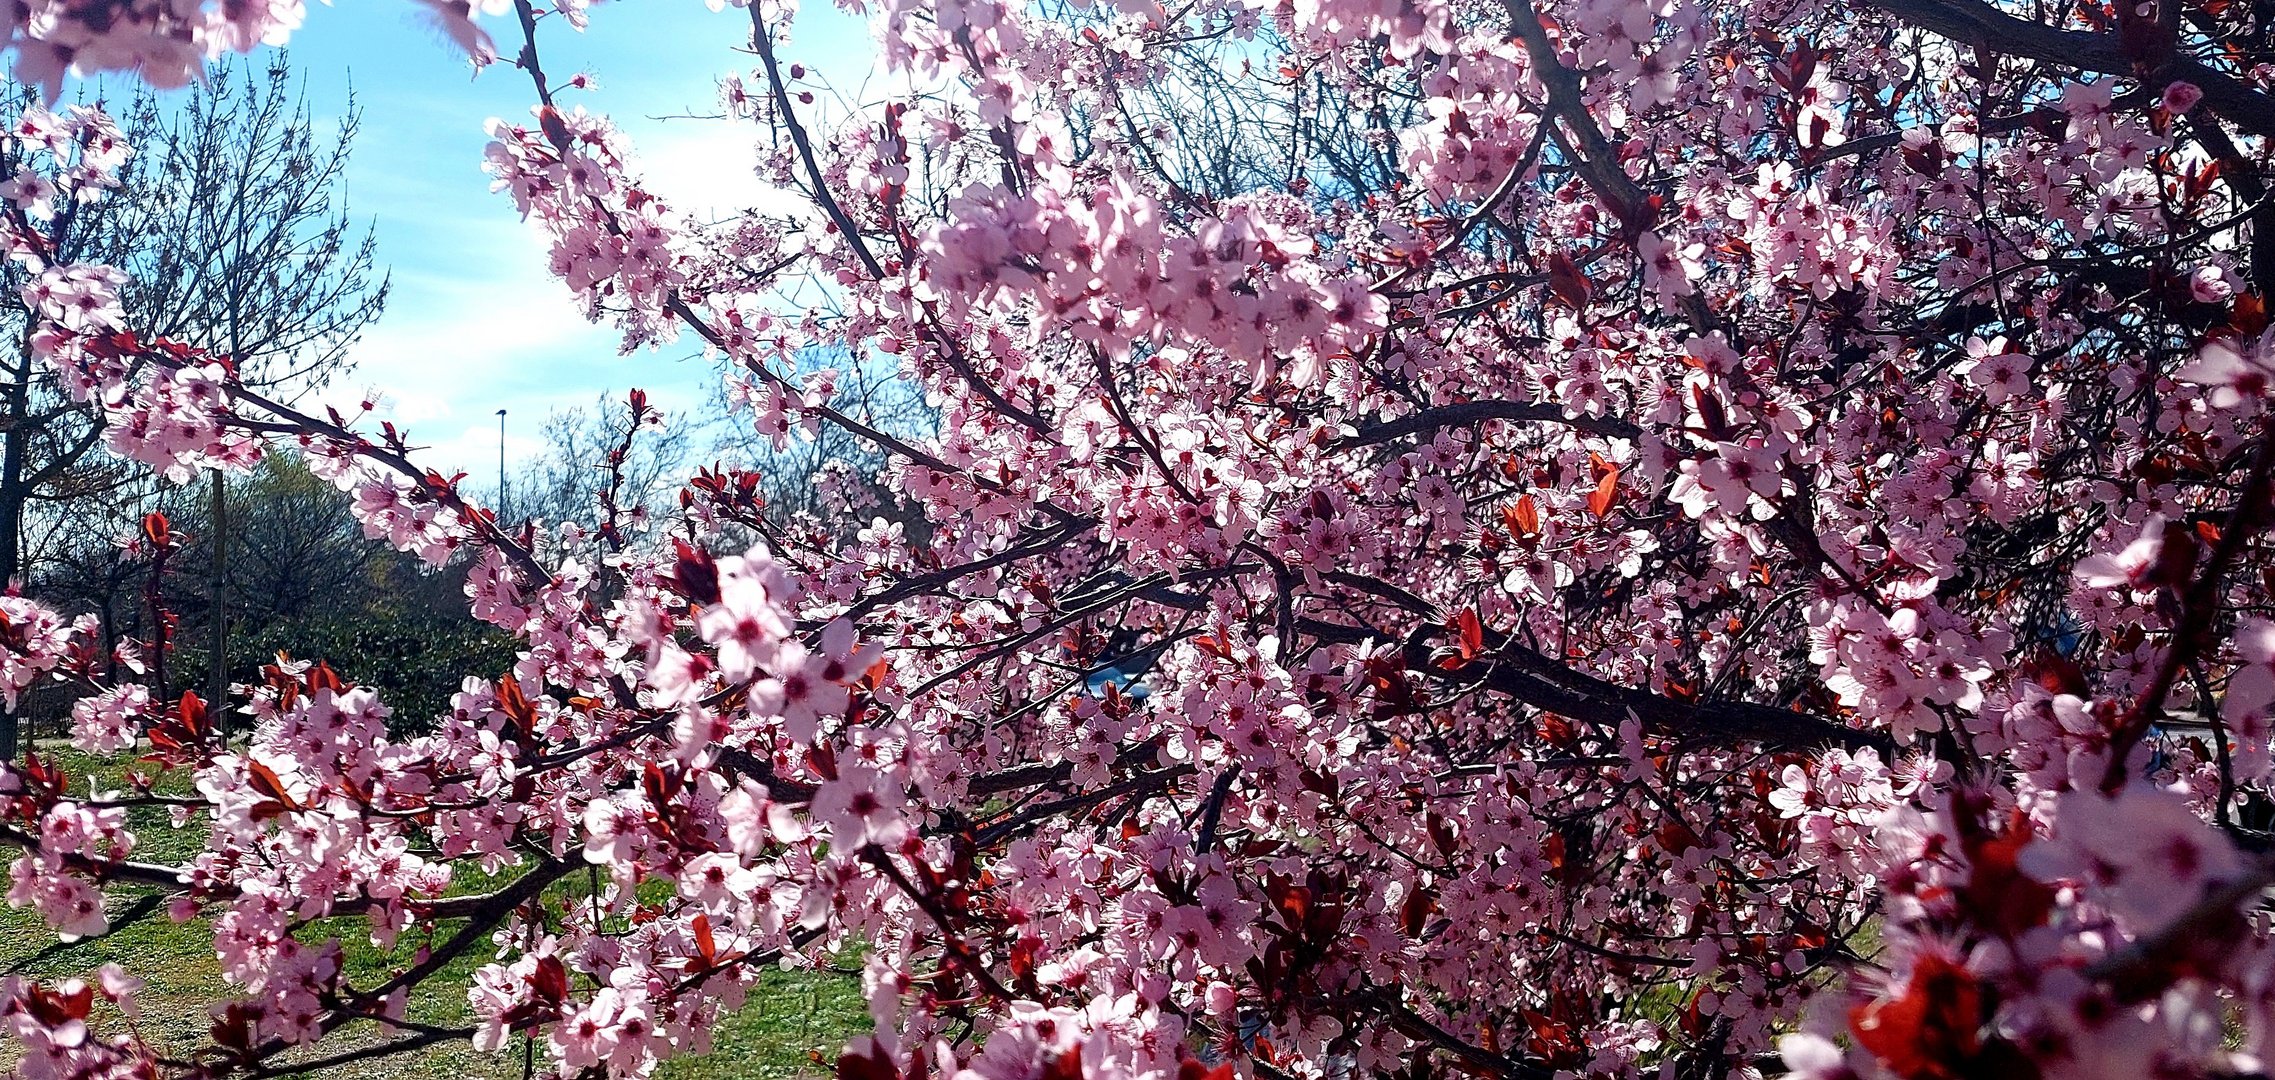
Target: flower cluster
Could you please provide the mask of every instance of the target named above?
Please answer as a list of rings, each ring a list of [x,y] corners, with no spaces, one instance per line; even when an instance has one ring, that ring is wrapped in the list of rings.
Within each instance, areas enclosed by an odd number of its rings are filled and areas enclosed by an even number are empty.
[[[33,351],[105,412],[113,454],[182,476],[289,447],[338,488],[365,532],[464,580],[471,613],[514,640],[505,670],[468,671],[444,715],[399,717],[349,670],[284,657],[215,703],[164,686],[167,637],[111,645],[34,600],[0,596],[0,694],[69,686],[75,747],[144,761],[132,792],[99,791],[36,756],[0,768],[0,842],[16,848],[7,897],[73,938],[102,932],[108,886],[163,890],[171,916],[209,926],[225,978],[196,1068],[263,1076],[330,1053],[382,1055],[458,1033],[486,1052],[526,1046],[559,1075],[641,1076],[709,1041],[777,965],[832,972],[853,953],[874,1027],[837,1061],[849,1080],[1397,1075],[1750,1076],[1774,1055],[1813,1078],[2255,1073],[2275,1022],[2275,940],[2253,910],[2275,878],[2275,570],[2275,339],[2261,287],[2269,100],[2242,14],[2002,4],[1566,0],[1045,5],[897,0],[875,12],[887,88],[824,108],[783,4],[721,11],[759,66],[723,83],[724,123],[811,212],[697,222],[654,196],[617,128],[539,82],[529,123],[492,122],[486,170],[550,246],[550,266],[587,313],[639,345],[702,349],[750,447],[690,477],[667,515],[602,506],[603,529],[507,521],[416,461],[406,432],[267,402],[201,343],[153,339],[129,322],[122,271],[62,259],[42,227],[101,190],[125,151],[98,112],[28,113],[10,135],[28,168],[0,182],[0,241],[24,271]],[[132,990],[119,976],[0,986],[0,1012],[31,1076],[167,1075],[186,1059],[105,1025]],[[298,18],[277,8],[149,12],[128,5],[115,36],[244,43]],[[163,805],[203,850],[176,865],[137,860],[139,811]],[[381,982],[351,973],[339,926],[405,957]],[[466,1032],[412,1021],[420,996],[465,993]],[[546,22],[529,17],[515,68],[539,81]],[[487,56],[473,7],[440,6],[446,27]],[[604,8],[555,8],[605,35]],[[781,469],[819,459],[811,494]]]

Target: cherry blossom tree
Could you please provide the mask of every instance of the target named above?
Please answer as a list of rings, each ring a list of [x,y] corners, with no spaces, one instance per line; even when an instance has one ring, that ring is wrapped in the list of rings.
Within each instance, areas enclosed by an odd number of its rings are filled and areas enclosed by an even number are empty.
[[[628,350],[700,344],[757,433],[851,438],[888,461],[883,506],[771,514],[751,469],[701,468],[663,514],[638,515],[613,483],[575,532],[498,518],[370,418],[300,411],[242,384],[214,344],[148,335],[121,314],[122,272],[54,258],[18,199],[6,222],[46,358],[109,417],[113,446],[157,469],[240,468],[289,443],[344,492],[367,533],[463,575],[472,611],[521,643],[511,671],[476,672],[429,735],[389,738],[388,705],[348,673],[285,658],[222,702],[148,692],[165,638],[109,648],[39,604],[1,597],[0,688],[76,685],[76,744],[191,774],[196,795],[98,790],[37,757],[1,774],[13,902],[71,939],[104,931],[106,886],[165,889],[173,918],[207,920],[225,977],[206,1046],[159,1047],[136,1033],[132,972],[4,987],[24,1076],[281,1076],[462,1041],[529,1046],[560,1076],[636,1076],[707,1041],[768,965],[815,966],[857,951],[875,1027],[837,1062],[842,1077],[1734,1076],[2258,1076],[2275,1017],[2268,810],[2275,713],[2275,351],[2262,284],[2275,272],[2275,54],[2260,7],[2216,0],[2033,5],[1982,0],[1202,0],[1177,6],[888,0],[867,9],[892,88],[845,102],[799,63],[786,4],[722,8],[754,67],[722,77],[721,137],[759,144],[763,178],[811,199],[805,216],[690,219],[647,185],[626,137],[542,62],[551,35],[608,32],[608,6],[422,1],[488,73],[530,85],[531,115],[490,121],[493,187],[551,243],[553,271]],[[10,23],[22,78],[128,67],[159,83],[297,28],[299,4],[28,6]],[[800,358],[831,350],[900,368],[935,411],[922,433],[877,427]],[[118,155],[101,114],[29,112],[12,130],[52,156],[49,183],[91,199]],[[208,840],[187,866],[140,862],[127,811],[158,804]],[[479,962],[464,1028],[409,1018],[460,957]],[[344,975],[339,926],[415,950],[381,983]],[[182,541],[155,516],[143,536],[158,564]],[[222,709],[251,716],[249,741],[220,738]]]

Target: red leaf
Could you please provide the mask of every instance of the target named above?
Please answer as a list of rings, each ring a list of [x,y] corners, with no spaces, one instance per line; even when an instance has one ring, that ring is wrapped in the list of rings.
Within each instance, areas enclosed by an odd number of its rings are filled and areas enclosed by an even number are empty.
[[[1441,855],[1450,857],[1454,853],[1457,839],[1452,823],[1433,811],[1425,815],[1425,828],[1433,843]]]
[[[1540,517],[1537,505],[1532,496],[1528,494],[1519,498],[1513,506],[1503,508],[1504,521],[1513,537],[1522,540],[1531,540],[1540,534]]]
[[[1969,836],[1966,853],[1972,868],[1967,884],[1959,893],[1963,902],[1982,923],[2012,937],[2044,924],[2053,906],[2055,895],[2050,887],[2021,873],[2017,867],[2017,855],[2035,838],[2024,814],[2015,810],[2004,833],[1996,837]]]
[[[2198,554],[2197,533],[2184,523],[2174,522],[2166,524],[2162,544],[2145,577],[2150,582],[2178,589],[2187,587],[2194,577]]]
[[[540,109],[538,118],[541,130],[550,142],[557,148],[565,151],[571,140],[571,135],[562,117],[556,108],[550,105],[545,105]]]
[[[1970,972],[1929,950],[1915,956],[1912,975],[1900,997],[1857,1005],[1850,1012],[1849,1025],[1857,1043],[1875,1055],[1890,1071],[1907,1080],[1947,1080],[1967,1074],[1966,1064],[1981,1047],[1979,1031],[1982,1020],[1982,987]]]
[[[1550,256],[1548,282],[1551,292],[1575,310],[1584,310],[1592,295],[1592,289],[1585,275],[1571,258],[1560,252]]]
[[[1788,57],[1791,81],[1788,88],[1793,89],[1807,86],[1812,80],[1821,55],[1811,42],[1805,39],[1797,42]]]
[[[308,692],[312,694],[320,690],[329,689],[336,694],[344,692],[348,685],[326,661],[319,661],[308,672],[305,679]]]
[[[65,993],[58,989],[51,989],[34,984],[28,988],[26,1005],[29,1012],[43,1024],[52,1028],[70,1021],[84,1020],[90,1015],[93,1001],[93,987],[82,982],[76,991]]]
[[[537,997],[544,1002],[557,1005],[566,999],[569,988],[569,976],[563,963],[557,956],[544,956],[539,958],[535,969],[529,977],[529,981]]]
[[[207,711],[201,698],[193,692],[185,690],[178,706],[178,715],[181,726],[192,738],[201,738],[207,731],[206,719]]]
[[[2022,670],[2024,675],[2048,691],[2059,694],[2074,694],[2082,697],[2090,694],[2090,686],[2082,669],[2073,661],[2054,653],[2043,651],[2023,659]]]
[[[698,912],[691,925],[699,955],[707,968],[716,963],[717,951],[714,935],[707,914]]]
[[[1426,889],[1417,884],[1410,889],[1401,905],[1399,916],[1400,930],[1409,937],[1418,937],[1426,926],[1429,915],[1435,910],[1436,904]]]
[[[254,1029],[248,1005],[242,1002],[230,1002],[214,1019],[210,1029],[211,1038],[219,1046],[239,1050],[251,1049]]]
[[[675,539],[676,559],[673,578],[683,596],[696,603],[706,605],[718,603],[720,592],[716,563],[708,552]]]
[[[1588,499],[1587,506],[1591,513],[1600,520],[1606,517],[1617,496],[1621,471],[1615,466],[1601,478],[1595,490]]]
[[[2235,298],[2229,318],[2229,324],[2239,336],[2248,337],[2255,336],[2266,329],[2270,322],[2264,300],[2257,292],[2239,294]]]
[[[1678,856],[1698,845],[1700,841],[1694,831],[1680,821],[1670,821],[1657,830],[1656,839],[1660,846],[1671,854]]]
[[[862,1054],[842,1053],[837,1062],[836,1071],[839,1080],[899,1080],[897,1072],[890,1057],[872,1044]]]
[[[1027,934],[1015,941],[1008,954],[1008,966],[1015,980],[1023,983],[1033,978],[1037,967],[1037,961],[1041,938]]]
[[[1457,615],[1454,621],[1454,628],[1458,631],[1461,655],[1464,660],[1474,659],[1485,651],[1482,624],[1477,611],[1473,608],[1466,608]]]
[[[642,762],[642,780],[643,792],[652,806],[660,811],[672,803],[683,786],[683,776],[677,768],[666,770],[653,761]]]
[[[499,708],[528,742],[534,738],[536,710],[523,693],[516,679],[510,674],[502,675],[497,685],[496,698]]]
[[[2174,35],[2159,19],[2140,15],[2133,4],[2121,2],[2116,5],[2120,51],[2143,73],[2159,67],[2173,54],[2175,46]]]
[[[248,759],[246,763],[251,787],[288,810],[305,809],[289,792],[277,774],[266,765],[256,760]]]
[[[1718,396],[1703,386],[1693,386],[1693,397],[1700,414],[1702,427],[1710,438],[1726,441],[1731,434],[1726,411]]]
[[[1084,1075],[1082,1064],[1082,1051],[1078,1048],[1066,1050],[1050,1062],[1041,1075],[1040,1080],[1081,1080]]]

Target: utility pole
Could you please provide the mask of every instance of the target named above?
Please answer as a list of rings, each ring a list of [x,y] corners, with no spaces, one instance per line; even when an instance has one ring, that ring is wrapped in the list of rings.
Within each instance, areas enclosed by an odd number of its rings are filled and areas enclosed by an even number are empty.
[[[499,484],[498,506],[496,509],[500,527],[504,526],[507,515],[506,506],[508,495],[506,465],[506,422],[507,410],[502,408],[495,413],[499,419],[499,462],[498,466]]]

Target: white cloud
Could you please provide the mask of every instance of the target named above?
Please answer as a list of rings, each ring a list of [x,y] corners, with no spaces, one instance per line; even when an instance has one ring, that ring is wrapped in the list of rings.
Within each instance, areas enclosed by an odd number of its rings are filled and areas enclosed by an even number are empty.
[[[480,166],[485,116],[527,121],[528,81],[504,64],[468,84],[462,59],[412,40],[423,32],[381,11],[341,8],[296,41],[295,59],[308,65],[320,112],[336,112],[342,73],[353,64],[364,121],[348,185],[353,213],[375,217],[383,262],[392,266],[394,289],[385,316],[352,351],[359,368],[320,399],[353,414],[370,388],[381,395],[376,415],[408,429],[422,465],[469,473],[478,489],[494,483],[498,445],[495,410],[508,409],[508,458],[537,454],[544,420],[556,409],[590,405],[599,392],[641,386],[661,409],[686,410],[702,406],[716,375],[684,345],[634,357],[618,356],[616,331],[588,324],[548,268],[544,238],[516,218],[510,199],[490,193]],[[695,220],[710,220],[754,207],[770,214],[813,214],[802,195],[763,183],[755,173],[760,126],[731,120],[659,119],[715,111],[714,77],[756,63],[737,49],[748,22],[736,12],[709,14],[698,6],[649,13],[611,7],[596,13],[596,35],[550,34],[546,66],[557,75],[589,68],[599,77],[599,91],[562,99],[609,115],[626,131],[643,181]],[[869,94],[874,54],[862,19],[814,4],[782,55],[833,76],[846,101]],[[826,93],[806,114],[821,133],[844,110]]]

